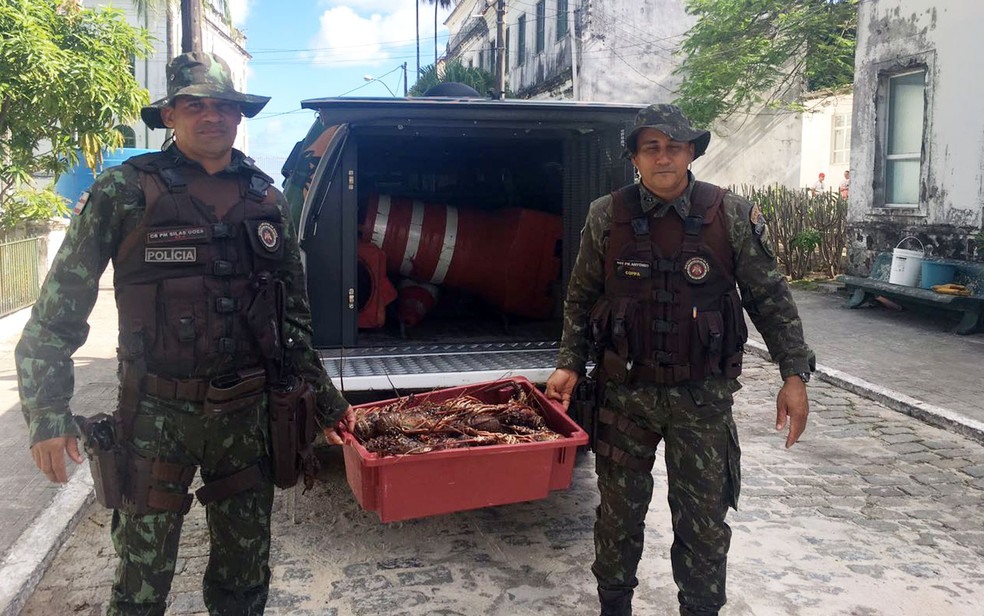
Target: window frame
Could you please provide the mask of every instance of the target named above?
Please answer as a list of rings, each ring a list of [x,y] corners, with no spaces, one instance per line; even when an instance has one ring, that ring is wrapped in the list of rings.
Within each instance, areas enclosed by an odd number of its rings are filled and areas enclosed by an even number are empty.
[[[518,17],[517,24],[517,43],[516,66],[519,67],[525,65],[526,55],[526,14],[524,13]]]
[[[852,114],[848,113],[834,113],[831,118],[831,130],[830,165],[850,165],[850,157],[852,130],[851,122],[852,118]],[[844,134],[844,147],[838,149],[837,145],[838,133]],[[839,120],[842,124],[838,125]]]
[[[556,40],[559,41],[568,35],[569,27],[568,21],[569,3],[568,5],[569,0],[557,0],[556,5]]]
[[[875,114],[876,120],[873,177],[872,213],[876,215],[896,215],[922,217],[928,216],[928,200],[925,191],[932,166],[931,147],[933,116],[933,105],[935,65],[935,51],[929,51],[876,64],[872,67],[876,78]],[[894,203],[888,200],[888,138],[890,127],[890,88],[892,79],[920,72],[924,74],[923,95],[923,120],[919,159],[920,164],[916,203]],[[902,160],[896,154],[892,160]],[[911,153],[908,158],[913,159]]]
[[[535,44],[534,48],[536,54],[544,53],[545,48],[545,22],[546,18],[545,11],[545,0],[538,0],[535,6]]]

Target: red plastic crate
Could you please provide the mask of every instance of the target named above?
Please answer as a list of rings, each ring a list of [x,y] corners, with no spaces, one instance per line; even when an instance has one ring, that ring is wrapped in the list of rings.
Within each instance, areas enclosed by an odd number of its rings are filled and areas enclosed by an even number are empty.
[[[383,523],[545,498],[551,490],[565,489],[570,486],[577,447],[587,444],[588,436],[564,411],[558,403],[550,400],[526,378],[515,378],[439,390],[414,396],[416,401],[429,400],[439,402],[463,395],[471,395],[486,403],[497,404],[507,402],[518,388],[533,393],[532,404],[539,405],[548,427],[565,437],[554,441],[474,447],[436,451],[420,454],[381,457],[368,451],[350,434],[345,435],[344,454],[347,480],[358,502],[364,510],[376,512]],[[359,407],[382,405],[393,400],[363,405]]]

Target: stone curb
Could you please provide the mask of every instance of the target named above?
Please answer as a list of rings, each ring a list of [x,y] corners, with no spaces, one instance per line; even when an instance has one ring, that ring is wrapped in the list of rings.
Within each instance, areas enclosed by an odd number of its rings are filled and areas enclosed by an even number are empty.
[[[36,520],[26,529],[12,546],[0,567],[0,616],[17,616],[28,599],[33,593],[47,569],[66,539],[75,529],[86,507],[94,498],[93,483],[86,460],[76,470],[69,482],[60,489],[52,501]]]
[[[903,413],[933,426],[965,436],[984,445],[984,423],[957,414],[944,408],[926,403],[896,391],[877,385],[835,369],[817,364],[815,374],[819,379]],[[754,340],[747,340],[746,349],[751,351],[767,360],[772,361],[766,346]]]

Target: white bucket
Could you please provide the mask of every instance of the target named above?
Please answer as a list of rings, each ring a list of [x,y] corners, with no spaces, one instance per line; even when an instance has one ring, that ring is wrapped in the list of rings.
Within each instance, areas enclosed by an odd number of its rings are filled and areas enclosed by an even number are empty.
[[[893,255],[889,283],[907,286],[916,286],[919,280],[922,262],[925,255],[925,250],[920,240],[911,236],[902,239],[894,250]],[[900,245],[908,239],[912,239],[920,243],[922,250],[918,251],[899,248]]]

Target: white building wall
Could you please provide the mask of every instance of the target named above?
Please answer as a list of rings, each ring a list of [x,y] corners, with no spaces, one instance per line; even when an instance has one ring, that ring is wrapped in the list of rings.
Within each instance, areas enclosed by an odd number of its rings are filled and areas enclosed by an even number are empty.
[[[856,223],[881,223],[894,227],[943,225],[966,229],[981,228],[984,205],[984,115],[979,112],[984,95],[984,82],[981,78],[981,59],[984,55],[984,39],[978,32],[980,23],[984,22],[984,2],[938,2],[931,0],[869,0],[860,4],[854,102],[854,143],[851,156],[853,181],[849,202],[849,220]],[[878,133],[878,100],[880,79],[887,73],[919,64],[927,66],[924,150],[922,154],[923,176],[918,207],[881,212],[876,201],[877,168],[876,161],[880,155]]]
[[[829,188],[837,190],[844,177],[844,172],[849,170],[850,159],[835,161],[834,146],[835,120],[839,117],[846,118],[847,144],[850,148],[850,135],[853,100],[853,94],[845,94],[837,96],[824,97],[806,101],[807,111],[802,113],[802,157],[798,187],[811,187],[817,180],[818,173],[826,174],[826,183]]]

